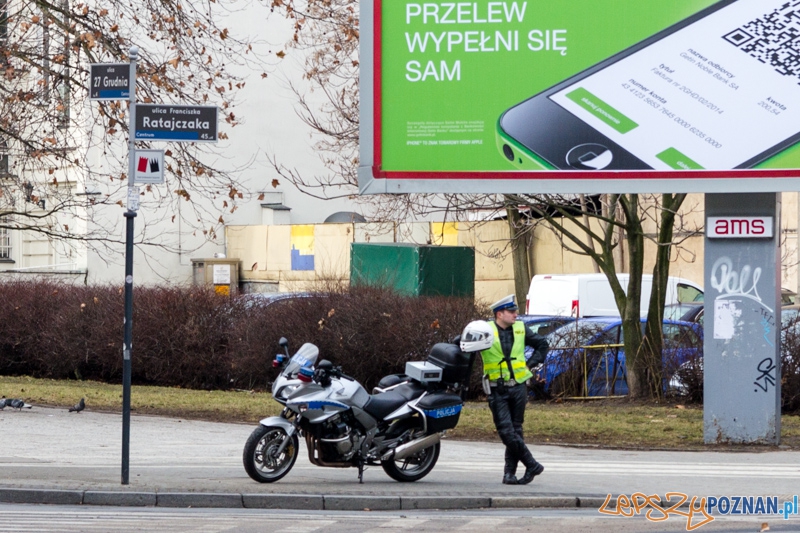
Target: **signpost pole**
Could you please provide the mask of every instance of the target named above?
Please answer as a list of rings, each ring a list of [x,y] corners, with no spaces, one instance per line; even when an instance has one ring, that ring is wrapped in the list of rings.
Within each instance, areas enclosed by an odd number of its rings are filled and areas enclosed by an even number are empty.
[[[136,106],[135,94],[136,82],[136,68],[138,56],[138,47],[131,47],[129,52],[130,66],[129,117],[129,137],[128,144],[129,158],[128,181],[128,208],[124,215],[126,219],[125,278],[124,299],[123,381],[122,432],[122,451],[121,484],[125,485],[129,484],[130,422],[132,330],[133,296],[133,258],[134,220],[138,206],[138,200],[135,196],[136,189],[134,184],[135,164],[135,140]]]

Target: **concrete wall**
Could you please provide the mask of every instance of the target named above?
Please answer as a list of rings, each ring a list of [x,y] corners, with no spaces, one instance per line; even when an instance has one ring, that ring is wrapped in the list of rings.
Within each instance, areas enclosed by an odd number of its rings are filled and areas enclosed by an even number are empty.
[[[505,220],[483,222],[428,222],[393,224],[325,224],[284,226],[228,226],[226,232],[227,256],[242,260],[241,279],[247,292],[297,291],[318,288],[326,283],[347,283],[349,279],[350,242],[408,242],[422,244],[470,246],[475,249],[475,289],[476,299],[489,303],[514,292],[514,277],[509,230]],[[671,275],[685,278],[703,285],[703,236],[699,231],[703,225],[702,194],[688,197],[681,214],[672,255]],[[583,273],[594,271],[591,259],[566,249],[562,243],[569,243],[543,223],[535,228],[531,257],[534,274]],[[656,245],[647,240],[645,256],[645,272],[652,272]],[[645,230],[655,239],[655,222],[645,222]],[[573,226],[567,225],[567,231],[578,231]],[[313,268],[310,259],[302,259],[304,255],[313,257]],[[302,258],[293,262],[292,255]]]
[[[326,224],[282,226],[229,226],[226,231],[227,257],[241,259],[242,269],[240,276],[245,292],[299,291],[322,287],[327,283],[348,283],[350,275],[350,242],[408,242],[423,244],[471,246],[476,249],[476,298],[488,302],[494,301],[514,290],[513,269],[508,245],[509,233],[505,220],[480,223],[468,222],[447,223],[365,224]]]

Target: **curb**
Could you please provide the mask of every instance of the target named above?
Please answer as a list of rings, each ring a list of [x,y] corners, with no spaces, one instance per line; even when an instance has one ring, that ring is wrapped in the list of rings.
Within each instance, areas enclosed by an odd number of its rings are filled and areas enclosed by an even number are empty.
[[[389,511],[406,510],[508,508],[523,509],[548,508],[599,508],[606,498],[559,496],[508,496],[488,497],[466,496],[415,496],[333,495],[220,493],[194,492],[145,492],[0,488],[0,503],[78,505],[104,505],[128,507],[217,508],[280,509],[348,511]]]

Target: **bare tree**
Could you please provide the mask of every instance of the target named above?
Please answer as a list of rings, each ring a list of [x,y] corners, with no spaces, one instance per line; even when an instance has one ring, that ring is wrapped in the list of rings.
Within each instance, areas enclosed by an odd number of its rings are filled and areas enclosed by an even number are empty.
[[[246,82],[233,70],[241,65],[264,72],[265,63],[251,53],[253,42],[236,36],[226,26],[240,11],[260,5],[236,0],[201,2],[158,0],[93,2],[89,0],[0,0],[0,229],[36,232],[55,242],[67,243],[79,241],[93,246],[120,241],[122,236],[102,220],[102,210],[117,203],[121,220],[127,174],[128,103],[124,101],[88,101],[90,63],[127,63],[130,46],[138,46],[137,101],[143,103],[217,105],[220,117],[219,138],[224,140],[241,119],[234,112],[237,94]],[[170,143],[165,153],[167,187],[146,187],[141,201],[157,208],[182,231],[214,239],[225,218],[247,194],[238,180],[237,168],[224,161],[212,144]]]
[[[585,197],[548,195],[418,195],[380,195],[359,199],[373,206],[377,218],[395,220],[422,213],[442,213],[455,219],[469,211],[489,211],[508,218],[513,239],[511,245],[517,277],[516,293],[520,296],[531,275],[523,253],[529,238],[533,220],[543,221],[560,237],[563,248],[589,257],[610,282],[622,319],[630,389],[632,397],[659,397],[662,393],[661,358],[663,313],[671,253],[681,242],[675,242],[675,227],[686,194],[641,197],[637,194],[605,195],[596,199],[591,209]],[[293,20],[295,30],[290,46],[305,53],[305,76],[312,91],[321,91],[322,105],[316,105],[296,87],[300,117],[318,134],[317,148],[328,170],[327,174],[309,178],[285,166],[274,157],[270,160],[280,176],[308,194],[325,197],[357,194],[358,142],[358,2],[354,0],[278,0],[272,4],[277,12]],[[657,253],[647,326],[644,336],[640,327],[640,304],[645,245],[648,238],[655,244]],[[631,276],[626,291],[620,283],[617,275],[624,267]],[[647,225],[657,228],[654,234],[647,232]],[[527,219],[520,212],[528,212]]]

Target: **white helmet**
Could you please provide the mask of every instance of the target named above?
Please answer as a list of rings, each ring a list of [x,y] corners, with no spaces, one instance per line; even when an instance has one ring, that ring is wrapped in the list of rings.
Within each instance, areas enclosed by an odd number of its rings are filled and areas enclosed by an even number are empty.
[[[486,321],[478,320],[470,323],[466,326],[461,335],[460,347],[463,352],[473,352],[485,350],[490,348],[494,341],[494,332],[490,325]]]

